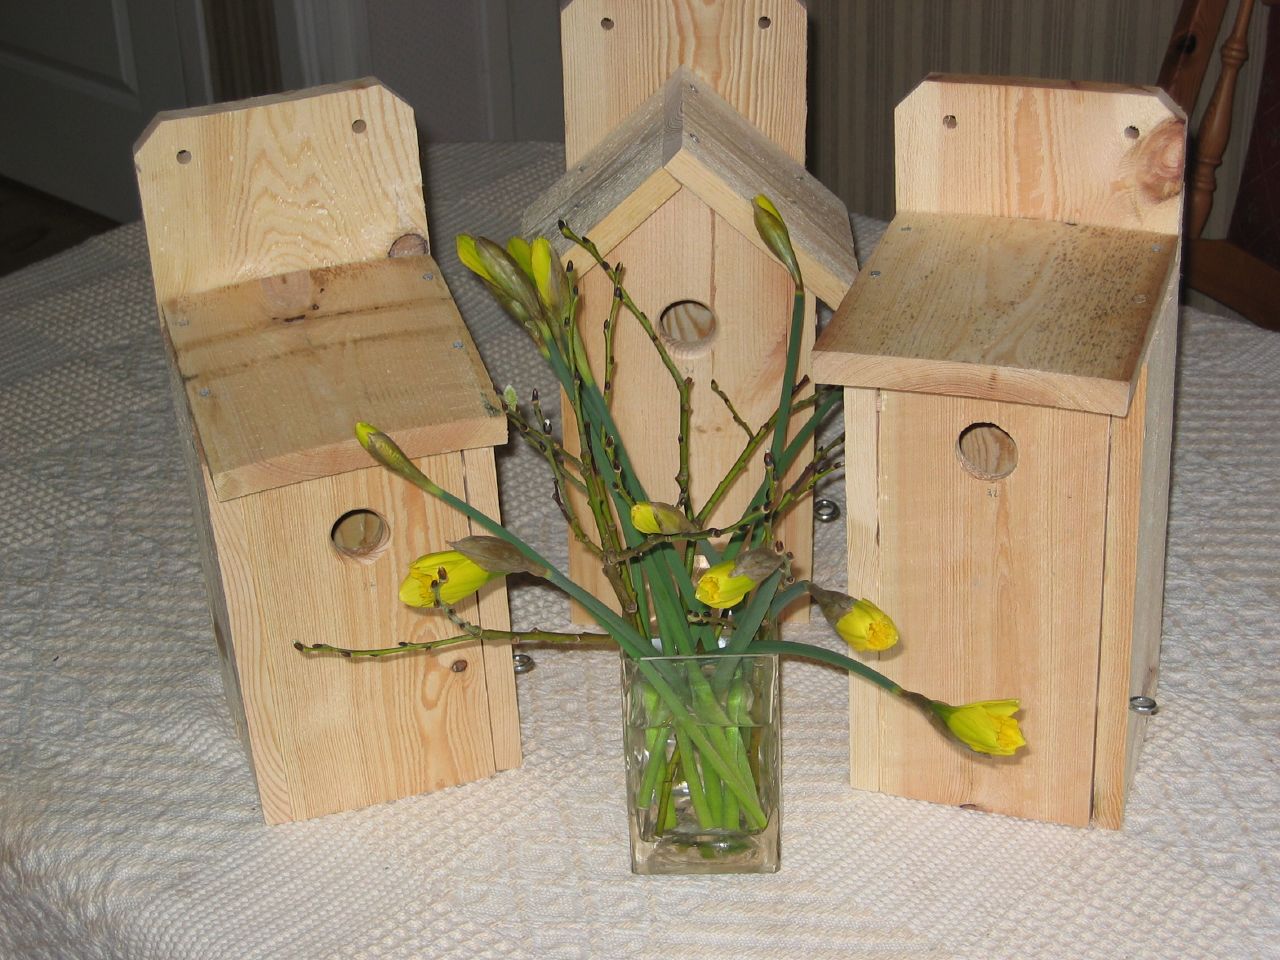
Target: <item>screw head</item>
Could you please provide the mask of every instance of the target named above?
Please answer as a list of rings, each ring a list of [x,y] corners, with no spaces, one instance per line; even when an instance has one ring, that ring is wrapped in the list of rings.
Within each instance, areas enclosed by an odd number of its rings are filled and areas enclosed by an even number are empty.
[[[513,671],[518,675],[527,673],[533,670],[536,666],[535,662],[531,656],[524,653],[513,653]]]
[[[1131,710],[1136,713],[1149,716],[1158,713],[1159,707],[1157,701],[1153,698],[1145,696],[1135,696],[1130,698],[1129,705]]]
[[[837,519],[840,515],[840,506],[834,501],[829,499],[822,498],[814,500],[814,515],[817,520],[824,522],[831,522]]]

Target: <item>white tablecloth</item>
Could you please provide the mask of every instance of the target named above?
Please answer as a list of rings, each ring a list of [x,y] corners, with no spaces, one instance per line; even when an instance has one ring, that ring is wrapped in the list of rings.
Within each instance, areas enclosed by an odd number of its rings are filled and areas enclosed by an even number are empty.
[[[791,661],[785,667],[783,872],[773,876],[639,879],[628,874],[615,656],[606,651],[537,651],[537,669],[519,679],[525,766],[492,779],[378,807],[274,828],[261,823],[253,783],[223,699],[140,225],[131,224],[0,281],[0,956],[50,958],[791,958],[1247,958],[1279,955],[1280,645],[1280,335],[1194,311],[1184,311],[1172,491],[1160,714],[1153,720],[1123,832],[1069,829],[851,790],[848,786],[845,677],[815,664]],[[505,238],[523,208],[562,168],[557,145],[444,145],[428,152],[428,200],[435,251],[496,382],[553,393],[528,342],[457,265],[450,238],[462,229]],[[499,465],[507,519],[554,558],[565,555],[558,516],[532,476],[534,459],[513,445]],[[520,588],[511,599],[518,626],[563,623],[563,604],[545,589]],[[817,567],[823,580],[842,583],[843,531],[839,522],[817,530]],[[874,240],[877,225],[856,219],[863,254]],[[814,626],[803,638],[828,643]]]

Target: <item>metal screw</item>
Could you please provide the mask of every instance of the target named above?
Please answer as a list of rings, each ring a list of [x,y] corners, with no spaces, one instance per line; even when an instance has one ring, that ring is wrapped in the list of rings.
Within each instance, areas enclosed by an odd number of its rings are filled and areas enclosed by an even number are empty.
[[[881,271],[877,270],[870,270],[869,276],[873,279],[878,279],[881,275]]]
[[[1159,707],[1157,701],[1153,698],[1145,696],[1132,696],[1129,701],[1129,705],[1131,710],[1136,713],[1149,716],[1158,713]]]
[[[430,281],[434,279],[434,274],[429,272],[422,275],[422,279]]]
[[[1142,304],[1147,302],[1147,296],[1144,294],[1138,294],[1133,298],[1135,303]]]
[[[453,662],[450,668],[453,673],[460,673],[466,671],[468,667],[468,661],[464,659],[460,659],[454,662]]]
[[[1157,243],[1152,245],[1153,252],[1162,252],[1162,245]]]
[[[453,349],[463,349],[463,342],[459,340],[455,340],[452,344]]]
[[[204,397],[208,397],[212,394],[210,388],[204,387],[199,389],[199,396]]]
[[[533,670],[536,665],[534,660],[530,655],[523,653],[513,653],[513,670],[515,674],[519,675],[527,673]]]
[[[839,506],[835,501],[823,498],[819,498],[814,501],[814,515],[819,521],[826,522],[831,522],[837,519],[840,515],[840,510]]]

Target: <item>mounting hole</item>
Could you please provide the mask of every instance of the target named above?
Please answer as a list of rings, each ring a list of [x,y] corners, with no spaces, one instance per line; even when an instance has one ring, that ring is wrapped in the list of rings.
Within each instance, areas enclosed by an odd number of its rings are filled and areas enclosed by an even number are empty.
[[[1138,139],[1140,132],[1136,126],[1130,125],[1125,127],[1124,131],[1124,135],[1127,139],[1134,140]]]
[[[191,151],[184,149],[177,151],[176,158],[177,162],[184,165],[190,163],[192,159]]]
[[[370,561],[376,558],[387,544],[389,539],[389,528],[384,518],[372,510],[356,509],[343,514],[332,526],[330,536],[335,549],[344,557],[364,561]]]
[[[713,311],[703,302],[691,298],[670,303],[660,314],[658,328],[665,345],[674,353],[687,357],[705,352],[715,339],[718,323]]]
[[[615,24],[613,19],[609,17],[605,17],[601,19],[600,24],[601,28],[607,31],[614,28]]]
[[[957,119],[955,115],[947,114],[942,119],[943,126],[947,129],[955,129],[957,126]]]
[[[1004,478],[1014,471],[1018,461],[1018,451],[1016,443],[1008,433],[997,425],[987,422],[978,422],[966,427],[959,435],[956,451],[960,462],[969,473],[979,479],[990,481]]]
[[[761,16],[758,20],[758,27],[761,29],[768,29],[772,23],[771,18],[767,16]]]
[[[361,134],[365,132],[367,128],[366,120],[358,118],[352,121],[351,126],[352,131],[357,134]]]

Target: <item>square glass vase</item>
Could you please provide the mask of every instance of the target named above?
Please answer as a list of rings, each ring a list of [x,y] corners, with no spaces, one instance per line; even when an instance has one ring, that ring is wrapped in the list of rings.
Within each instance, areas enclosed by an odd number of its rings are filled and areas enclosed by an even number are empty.
[[[717,654],[622,660],[622,694],[627,801],[632,871],[637,874],[772,873],[780,868],[781,752],[778,657],[774,655]]]

